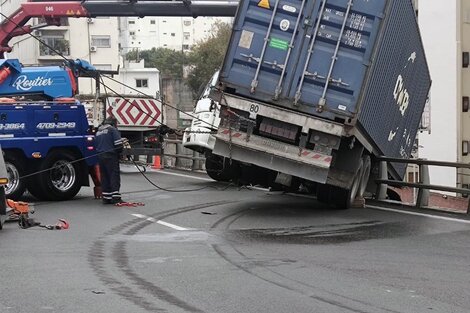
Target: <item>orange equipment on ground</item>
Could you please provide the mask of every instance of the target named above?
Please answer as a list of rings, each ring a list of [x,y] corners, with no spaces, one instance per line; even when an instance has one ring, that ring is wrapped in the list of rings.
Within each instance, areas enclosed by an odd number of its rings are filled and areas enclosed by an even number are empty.
[[[18,219],[18,224],[20,228],[24,229],[37,226],[51,230],[57,230],[68,229],[70,226],[68,222],[64,219],[59,219],[59,222],[54,225],[45,225],[39,222],[37,222],[32,218],[28,215],[35,212],[30,207],[29,203],[20,201],[14,201],[10,199],[6,200],[8,208],[11,208],[10,215],[10,219]]]

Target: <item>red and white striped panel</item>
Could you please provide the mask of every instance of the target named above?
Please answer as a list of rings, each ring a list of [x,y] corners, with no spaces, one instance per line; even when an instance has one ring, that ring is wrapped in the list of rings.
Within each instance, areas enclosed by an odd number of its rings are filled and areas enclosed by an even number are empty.
[[[107,106],[107,116],[114,116],[118,121],[118,125],[123,126],[159,126],[162,122],[162,102],[152,99],[130,98],[122,99],[124,98],[110,97],[109,96]]]

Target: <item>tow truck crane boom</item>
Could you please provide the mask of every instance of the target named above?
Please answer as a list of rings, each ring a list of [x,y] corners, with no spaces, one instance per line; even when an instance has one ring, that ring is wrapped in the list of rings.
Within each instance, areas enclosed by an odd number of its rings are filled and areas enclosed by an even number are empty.
[[[61,18],[68,17],[86,17],[90,18],[97,17],[122,17],[167,16],[189,16],[193,17],[204,16],[234,16],[238,5],[238,0],[171,0],[167,1],[141,0],[132,0],[128,1],[116,0],[88,0],[83,1],[39,1],[22,3],[20,8],[7,18],[0,25],[0,58],[4,58],[4,53],[13,50],[8,44],[12,38],[30,33],[35,29],[52,25],[61,26]],[[46,22],[43,24],[34,26],[25,24],[32,18],[43,18]]]

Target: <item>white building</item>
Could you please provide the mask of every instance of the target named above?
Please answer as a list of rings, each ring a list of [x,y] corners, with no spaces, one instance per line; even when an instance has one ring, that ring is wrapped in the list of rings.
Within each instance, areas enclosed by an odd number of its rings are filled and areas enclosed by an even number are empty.
[[[161,47],[179,51],[187,51],[196,43],[207,38],[211,33],[216,22],[232,23],[233,18],[197,17],[199,18],[183,17],[147,17],[143,18],[131,17],[121,19],[121,48],[124,54],[134,49],[144,50],[148,50],[154,47]]]
[[[131,62],[129,63],[126,62],[126,66],[120,70],[120,73],[119,77],[121,82],[125,85],[130,87],[124,87],[121,94],[128,95],[142,96],[143,94],[149,96],[159,99],[161,91],[160,88],[161,85],[159,71],[155,68],[145,68],[144,60],[142,60],[138,63]]]
[[[470,162],[469,148],[470,132],[470,117],[468,96],[470,96],[470,68],[468,64],[468,53],[470,49],[470,0],[453,0],[449,1],[435,0],[419,0],[418,9],[419,13],[418,17],[423,41],[431,74],[432,84],[430,95],[430,106],[431,116],[430,133],[424,132],[419,135],[419,157],[428,159],[455,162]],[[459,187],[470,182],[470,172],[466,170],[457,170],[453,168],[431,167],[430,172],[431,183],[433,184]]]

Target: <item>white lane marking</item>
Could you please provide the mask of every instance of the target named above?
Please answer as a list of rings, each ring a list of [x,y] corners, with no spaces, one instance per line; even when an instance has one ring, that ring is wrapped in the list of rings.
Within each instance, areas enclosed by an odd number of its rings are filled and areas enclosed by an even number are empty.
[[[366,205],[366,208],[370,208],[385,211],[393,212],[397,213],[404,214],[419,216],[448,221],[462,223],[466,224],[470,224],[470,220],[466,220],[460,219],[441,216],[415,212],[405,211],[394,209],[389,208],[385,208],[374,206]]]
[[[182,231],[189,230],[186,228],[182,227],[172,224],[159,220],[159,221],[155,222],[161,225],[169,227],[176,230]]]
[[[145,215],[141,214],[130,214],[133,216],[139,218],[144,219],[148,221],[157,223],[161,225],[166,226],[173,229],[180,231],[184,231],[189,229],[182,227],[173,224],[160,220],[156,220],[155,218],[149,217]]]

